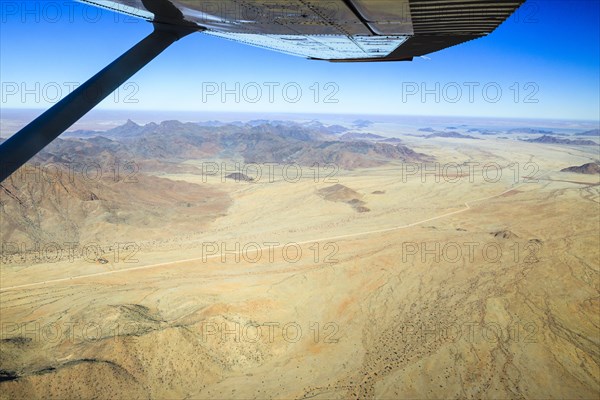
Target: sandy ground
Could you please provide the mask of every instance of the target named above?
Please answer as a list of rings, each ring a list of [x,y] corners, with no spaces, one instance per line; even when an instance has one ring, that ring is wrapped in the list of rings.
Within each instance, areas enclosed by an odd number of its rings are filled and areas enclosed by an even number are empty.
[[[191,398],[195,399],[334,398],[495,398],[597,398],[600,393],[600,197],[598,177],[555,172],[599,157],[591,150],[498,141],[415,141],[416,150],[435,155],[443,167],[475,161],[473,176],[456,175],[454,167],[423,176],[398,164],[366,170],[340,171],[331,179],[307,174],[297,182],[287,182],[277,170],[272,181],[263,178],[253,183],[222,181],[221,176],[161,175],[224,190],[235,200],[227,213],[204,230],[175,238],[167,245],[155,245],[144,237],[130,239],[141,247],[131,263],[117,256],[104,266],[78,259],[70,262],[2,266],[0,288],[1,336],[0,369],[6,380],[0,384],[0,398]],[[355,191],[370,212],[359,212],[347,202],[323,199],[318,190],[338,184]],[[482,167],[490,162],[503,168],[498,178],[493,168],[484,173]]]

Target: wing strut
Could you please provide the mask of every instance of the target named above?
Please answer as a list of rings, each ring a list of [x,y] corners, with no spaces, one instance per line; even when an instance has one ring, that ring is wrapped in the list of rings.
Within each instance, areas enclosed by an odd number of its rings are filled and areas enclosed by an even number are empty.
[[[88,112],[177,40],[201,29],[197,27],[184,27],[158,23],[154,23],[154,31],[148,36],[124,54],[40,116],[0,145],[0,183],[3,181]]]

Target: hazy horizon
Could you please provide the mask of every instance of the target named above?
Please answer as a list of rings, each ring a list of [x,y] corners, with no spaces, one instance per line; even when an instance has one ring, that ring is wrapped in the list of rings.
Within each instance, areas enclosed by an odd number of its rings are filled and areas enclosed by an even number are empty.
[[[93,110],[70,128],[66,132],[78,130],[107,130],[123,124],[130,120],[138,124],[144,125],[151,122],[160,123],[164,121],[175,120],[183,122],[204,122],[216,120],[222,122],[245,122],[262,119],[269,120],[304,121],[317,120],[323,123],[336,124],[351,123],[356,120],[363,119],[368,119],[375,123],[392,124],[404,124],[408,126],[424,127],[420,124],[467,124],[473,127],[498,127],[515,128],[519,127],[540,128],[551,128],[561,130],[571,130],[575,131],[596,129],[600,128],[600,120],[552,119],[526,118],[430,115],[392,115],[371,113],[355,114],[310,113],[248,112],[173,111],[167,110],[118,110],[99,109]],[[45,109],[2,108],[0,115],[0,138],[8,138],[45,111]]]

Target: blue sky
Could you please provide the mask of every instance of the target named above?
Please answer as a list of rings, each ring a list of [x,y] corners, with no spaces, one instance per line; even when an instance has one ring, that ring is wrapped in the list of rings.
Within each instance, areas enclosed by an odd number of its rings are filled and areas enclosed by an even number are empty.
[[[131,79],[128,85],[99,105],[105,109],[258,112],[300,112],[411,115],[432,115],[600,120],[600,2],[596,0],[538,0],[528,2],[514,16],[488,37],[430,55],[428,59],[417,59],[411,63],[338,64],[308,60],[247,46],[201,34],[194,34],[178,42]],[[69,91],[73,83],[82,83],[140,40],[152,30],[150,23],[66,0],[22,1],[2,0],[0,22],[0,66],[3,108],[46,108]],[[232,94],[223,99],[219,92],[224,88],[240,91],[239,103]],[[423,89],[439,93],[439,99],[431,93],[423,97]],[[219,91],[211,96],[207,89]],[[269,84],[274,88],[270,99]]]

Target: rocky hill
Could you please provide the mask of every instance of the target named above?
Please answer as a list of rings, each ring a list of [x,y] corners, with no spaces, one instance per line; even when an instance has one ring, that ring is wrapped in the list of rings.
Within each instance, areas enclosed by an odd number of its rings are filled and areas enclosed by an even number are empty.
[[[116,241],[131,241],[138,237],[151,238],[165,237],[165,220],[173,235],[183,232],[199,231],[206,228],[215,219],[229,208],[231,201],[227,194],[214,188],[150,176],[139,173],[125,173],[119,176],[114,175],[114,171],[104,171],[100,174],[87,174],[77,171],[53,167],[37,168],[27,165],[0,184],[0,240],[4,243],[13,243],[30,251],[40,243],[56,243],[62,247],[67,243],[77,243],[81,245],[92,243],[110,244]]]
[[[598,163],[589,163],[579,166],[574,166],[562,169],[561,172],[568,172],[591,175],[600,174],[600,164]]]

